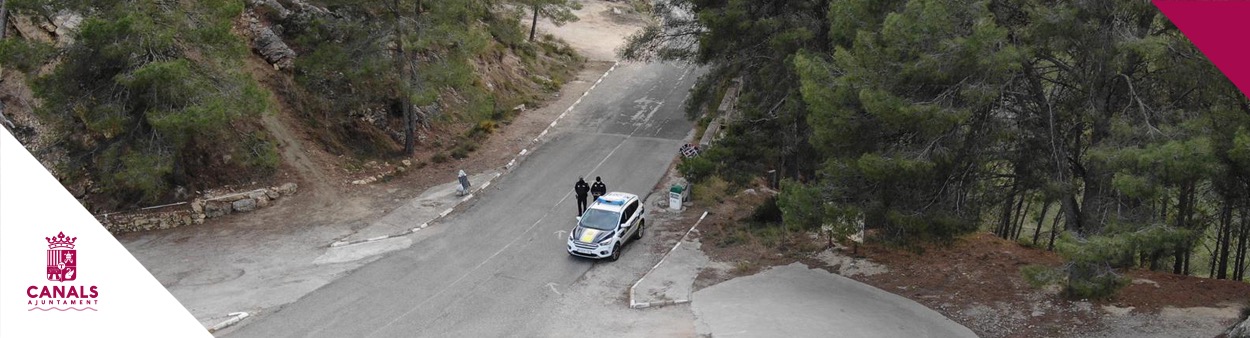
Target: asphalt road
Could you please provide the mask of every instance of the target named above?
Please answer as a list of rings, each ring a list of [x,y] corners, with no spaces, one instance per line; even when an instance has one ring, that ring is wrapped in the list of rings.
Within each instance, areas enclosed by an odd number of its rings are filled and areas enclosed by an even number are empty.
[[[432,226],[440,229],[435,234],[356,270],[273,313],[263,314],[230,333],[229,337],[383,337],[412,336],[525,336],[545,331],[552,308],[558,305],[559,290],[570,286],[599,263],[570,257],[564,250],[564,237],[573,225],[576,208],[571,196],[573,183],[578,176],[602,176],[609,190],[646,195],[660,179],[691,127],[684,117],[682,104],[697,76],[693,68],[671,65],[622,63],[553,130],[552,138],[531,154],[528,159],[457,213]],[[631,246],[622,254],[630,256]]]

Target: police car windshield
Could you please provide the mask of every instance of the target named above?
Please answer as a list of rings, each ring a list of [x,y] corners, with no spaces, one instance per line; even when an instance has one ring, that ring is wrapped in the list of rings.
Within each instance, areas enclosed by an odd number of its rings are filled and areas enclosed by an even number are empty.
[[[588,209],[583,214],[580,221],[581,226],[601,230],[614,230],[618,224],[619,216],[618,212],[609,211],[598,209]]]

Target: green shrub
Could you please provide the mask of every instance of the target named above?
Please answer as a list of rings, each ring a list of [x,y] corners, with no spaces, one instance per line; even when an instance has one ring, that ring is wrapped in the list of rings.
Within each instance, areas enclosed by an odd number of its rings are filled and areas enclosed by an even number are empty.
[[[281,162],[281,158],[274,141],[266,138],[264,134],[257,133],[253,133],[246,138],[243,148],[239,149],[243,151],[242,157],[246,166],[261,169],[259,170],[271,171],[277,168]]]
[[[1031,286],[1035,288],[1041,288],[1050,285],[1058,284],[1063,281],[1063,277],[1057,269],[1041,265],[1029,265],[1021,268],[1021,273],[1024,280]]]
[[[1068,278],[1066,282],[1065,293],[1068,297],[1076,299],[1106,299],[1111,297],[1121,288],[1129,284],[1130,279],[1117,274],[1109,267],[1104,264],[1081,264],[1075,263],[1068,266]]]
[[[737,228],[730,229],[728,234],[721,236],[719,241],[716,243],[718,247],[728,247],[743,244],[749,241],[750,234],[745,229]]]
[[[652,15],[653,7],[650,1],[640,0],[630,0],[626,3],[628,3],[633,11],[633,12],[645,15]]]
[[[751,232],[761,245],[770,248],[779,248],[783,246],[791,233],[783,227],[775,226],[764,226]]]
[[[107,199],[97,207],[108,209],[160,201],[174,185],[201,187],[262,177],[271,173],[281,160],[275,145],[255,120],[270,108],[268,94],[242,67],[247,45],[230,31],[234,20],[243,9],[241,0],[207,0],[171,6],[148,3],[96,3],[78,30],[75,43],[58,48],[36,44],[18,45],[14,38],[0,42],[0,63],[22,67],[42,65],[41,55],[52,51],[59,57],[52,70],[33,80],[32,91],[44,103],[37,111],[41,118],[62,129],[57,132],[77,135],[63,143],[69,159],[65,165],[78,168],[105,191],[101,195]],[[214,165],[227,155],[233,159],[223,166]],[[48,2],[49,11],[68,4]],[[30,63],[3,61],[17,57]]]
[[[47,61],[54,51],[51,45],[33,40],[25,40],[10,38],[0,40],[0,65],[16,68],[18,70],[25,73],[31,73],[38,69],[43,63]]]
[[[758,267],[758,263],[747,260],[743,260],[735,263],[734,272],[740,275],[749,273],[753,271]]]
[[[486,134],[490,134],[494,132],[498,128],[498,124],[492,120],[482,120],[477,124],[476,128],[482,133]]]
[[[1037,245],[1033,242],[1031,237],[1025,236],[1024,237],[1017,239],[1016,242],[1019,245],[1023,247],[1033,249],[1038,249],[1043,245]],[[1038,244],[1044,244],[1043,242]]]
[[[518,17],[510,15],[490,15],[486,21],[488,31],[493,38],[502,44],[511,48],[524,45],[527,39],[527,32],[523,31]]]
[[[468,157],[469,151],[465,146],[459,146],[451,151],[451,157],[455,159],[463,159]]]
[[[812,187],[790,180],[783,180],[781,184],[781,192],[776,199],[777,206],[782,213],[782,217],[787,226],[803,229],[817,229],[826,223],[824,204],[818,190]]]
[[[447,154],[443,152],[438,152],[440,153],[435,154],[431,159],[432,162],[437,163],[443,163],[448,161],[449,159]]]
[[[691,195],[696,202],[706,205],[723,202],[729,191],[730,183],[718,177],[714,176],[701,183],[694,184],[692,188]]]
[[[698,156],[689,158],[683,158],[677,166],[677,170],[681,173],[681,175],[689,180],[693,183],[698,183],[715,174],[716,170],[716,164],[712,160],[705,156]]]
[[[1191,231],[1162,226],[1158,226],[1126,233],[1116,233],[1109,231],[1103,234],[1080,237],[1071,233],[1065,233],[1056,240],[1056,251],[1068,261],[1062,271],[1065,275],[1064,290],[1067,296],[1075,298],[1103,299],[1113,296],[1115,292],[1128,284],[1129,279],[1116,273],[1115,267],[1123,265],[1127,256],[1130,263],[1134,253],[1141,247],[1152,247],[1157,243],[1176,242],[1191,236]]]
[[[162,197],[168,187],[168,176],[172,173],[173,161],[169,154],[151,154],[125,149],[119,145],[108,149],[100,157],[100,163],[103,167],[116,169],[107,172],[108,176],[100,182],[106,192],[126,197],[130,200],[149,203],[157,201]]]

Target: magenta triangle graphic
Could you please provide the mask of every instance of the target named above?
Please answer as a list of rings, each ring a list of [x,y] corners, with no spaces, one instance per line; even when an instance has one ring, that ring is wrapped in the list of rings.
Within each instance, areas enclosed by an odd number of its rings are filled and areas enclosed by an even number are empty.
[[[1153,4],[1161,10],[1207,57],[1219,69],[1234,83],[1243,94],[1250,96],[1250,1],[1153,0]]]

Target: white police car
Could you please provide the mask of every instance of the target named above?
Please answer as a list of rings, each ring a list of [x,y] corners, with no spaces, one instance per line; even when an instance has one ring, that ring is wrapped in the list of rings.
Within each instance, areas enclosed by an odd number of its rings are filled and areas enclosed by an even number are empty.
[[[619,192],[612,192],[600,197],[591,203],[571,232],[567,242],[567,250],[570,255],[597,259],[608,258],[614,261],[619,258],[622,246],[627,243],[642,237],[645,224],[645,209],[636,195]]]

